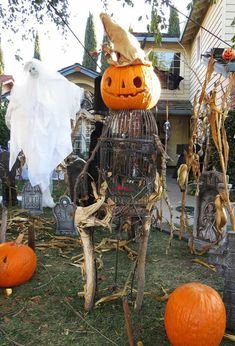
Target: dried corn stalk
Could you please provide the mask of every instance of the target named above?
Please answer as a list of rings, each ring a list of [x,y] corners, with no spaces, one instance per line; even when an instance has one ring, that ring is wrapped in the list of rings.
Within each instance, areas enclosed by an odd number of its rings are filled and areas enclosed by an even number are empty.
[[[229,96],[232,88],[235,83],[235,74],[231,75],[227,88],[223,93],[222,101],[220,106],[216,105],[217,90],[220,84],[220,80],[218,80],[211,92],[207,94],[206,90],[211,79],[214,69],[214,60],[212,56],[209,60],[207,71],[200,95],[196,94],[194,99],[193,112],[191,119],[191,134],[187,153],[185,153],[185,162],[187,166],[188,175],[192,169],[193,176],[197,184],[197,189],[196,194],[199,194],[200,169],[198,152],[197,154],[195,148],[195,143],[202,145],[203,141],[207,143],[206,152],[203,169],[207,167],[209,153],[208,146],[210,133],[218,153],[222,172],[225,191],[220,193],[220,197],[217,198],[216,219],[218,233],[222,232],[225,221],[225,213],[223,208],[225,207],[228,211],[233,229],[235,230],[235,220],[229,199],[227,178],[226,174],[229,154],[229,149],[224,123],[229,110]],[[181,226],[181,231],[189,229],[187,220],[187,216],[184,209],[186,204],[188,179],[186,175],[186,167],[181,167],[179,174],[179,182],[182,192],[182,203]],[[218,207],[220,202],[222,206]],[[192,244],[192,251],[194,252]]]

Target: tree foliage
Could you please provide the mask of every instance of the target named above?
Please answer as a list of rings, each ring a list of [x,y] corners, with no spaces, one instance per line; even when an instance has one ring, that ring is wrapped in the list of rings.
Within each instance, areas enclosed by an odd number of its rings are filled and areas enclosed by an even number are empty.
[[[0,75],[4,74],[4,62],[3,53],[1,45],[1,40],[0,43]]]
[[[102,50],[101,55],[101,70],[104,71],[105,71],[105,70],[109,65],[106,59],[105,60],[105,55],[104,50]],[[107,35],[105,34],[104,34],[102,42],[102,46],[104,44],[110,45],[110,41]]]
[[[24,28],[24,32],[22,36],[23,39],[33,38],[36,34],[36,23],[44,24],[45,18],[49,18],[58,28],[64,29],[64,23],[58,15],[58,12],[63,18],[67,22],[70,14],[69,9],[69,4],[68,0],[36,0],[32,1],[24,0],[5,0],[0,2],[0,19],[1,17],[0,26],[3,29],[9,29],[15,33],[17,33],[20,29]]]
[[[34,55],[33,57],[39,60],[41,60],[40,47],[39,38],[38,31],[36,34],[34,45]]]
[[[165,28],[164,27],[164,25],[162,23],[162,19],[160,15],[159,14],[159,10],[158,5],[159,5],[157,0],[153,0],[152,5],[151,12],[151,16],[150,23],[147,27],[148,32],[153,33],[155,38],[155,41],[159,43],[161,40],[161,29]]]
[[[66,33],[65,21],[67,23],[70,15],[69,8],[69,0],[36,0],[32,1],[26,0],[4,0],[0,2],[0,27],[3,29],[10,28],[14,33],[18,32],[20,28],[24,27],[24,34],[21,36],[25,39],[34,38],[36,34],[37,23],[44,24],[45,18],[49,18],[53,23],[65,33]],[[165,27],[165,15],[163,12],[162,7],[172,5],[172,0],[145,0],[145,4],[152,5],[153,8],[158,9],[158,13],[156,19],[161,26]],[[127,5],[132,7],[138,0],[115,0],[117,1],[121,1],[123,7]],[[189,0],[188,9],[199,5],[199,0]],[[109,9],[109,0],[97,0],[103,4],[104,9]],[[204,0],[211,4],[215,4],[218,0]],[[156,38],[159,39],[159,35],[155,34]],[[232,40],[235,44],[235,35]],[[142,16],[138,19],[141,20]],[[150,21],[150,18],[146,18]]]
[[[169,23],[168,30],[168,34],[179,36],[180,36],[180,30],[179,17],[178,13],[175,8],[171,7],[170,10]]]
[[[97,58],[98,57],[91,53],[98,51],[97,50],[97,44],[95,28],[93,15],[90,12],[88,17],[86,26],[85,37],[84,45],[85,49],[83,57],[83,63],[82,61],[83,66],[84,66],[92,70],[96,71],[97,63]]]

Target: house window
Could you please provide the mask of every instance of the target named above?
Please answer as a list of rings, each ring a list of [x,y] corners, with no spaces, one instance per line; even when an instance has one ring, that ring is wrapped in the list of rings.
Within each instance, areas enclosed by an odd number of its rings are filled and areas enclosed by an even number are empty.
[[[168,51],[170,52],[156,52],[155,55],[154,66],[155,64],[155,71],[159,78],[161,83],[161,87],[164,89],[174,90],[179,88],[180,81],[184,78],[180,76],[181,58],[181,53],[177,52],[172,52]]]
[[[199,63],[201,58],[201,35],[199,34],[196,40],[196,62]]]

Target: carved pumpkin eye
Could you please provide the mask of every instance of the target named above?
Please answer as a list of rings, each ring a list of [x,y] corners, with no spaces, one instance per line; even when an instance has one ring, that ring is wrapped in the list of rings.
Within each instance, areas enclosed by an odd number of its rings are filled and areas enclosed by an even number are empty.
[[[106,80],[106,84],[109,88],[111,86],[112,82],[111,76],[110,78],[109,76]]]
[[[135,77],[133,81],[133,85],[134,84],[136,88],[140,88],[142,85],[142,81],[140,77]]]

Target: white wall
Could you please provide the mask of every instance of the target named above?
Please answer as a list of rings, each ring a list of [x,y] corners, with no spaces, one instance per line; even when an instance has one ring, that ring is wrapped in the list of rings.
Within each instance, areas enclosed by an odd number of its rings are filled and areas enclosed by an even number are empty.
[[[202,61],[197,61],[197,40],[200,35],[201,41],[201,54],[205,54],[209,49],[214,48],[223,48],[227,47],[225,43],[220,41],[220,38],[224,40],[229,43],[231,43],[231,39],[234,34],[235,36],[235,31],[234,27],[231,27],[231,23],[235,15],[235,0],[218,0],[216,4],[210,7],[206,16],[202,24],[202,26],[214,34],[219,37],[217,38],[201,28],[197,34],[192,44],[191,51],[191,65],[192,69],[197,73],[198,80],[195,75],[191,70],[190,77],[191,82],[190,87],[190,101],[192,102],[195,95],[197,91],[201,89],[201,86],[198,79],[203,83],[205,76],[207,67],[200,62]],[[217,100],[219,104],[222,93],[221,87],[225,88],[228,82],[228,79],[226,79],[217,73],[214,73],[212,78],[208,86],[208,91],[213,88],[215,82],[219,80],[219,77],[221,83],[219,89],[218,98]]]

